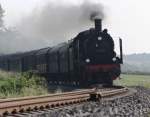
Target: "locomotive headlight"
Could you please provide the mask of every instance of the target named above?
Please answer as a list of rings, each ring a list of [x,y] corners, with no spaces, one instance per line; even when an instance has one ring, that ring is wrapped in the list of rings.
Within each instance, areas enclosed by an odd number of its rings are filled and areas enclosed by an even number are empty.
[[[89,63],[90,61],[90,59],[88,57],[85,61],[87,62],[85,63]]]
[[[102,37],[99,36],[98,39],[99,41],[102,40]]]
[[[115,57],[111,59],[114,61],[116,61],[116,57]]]

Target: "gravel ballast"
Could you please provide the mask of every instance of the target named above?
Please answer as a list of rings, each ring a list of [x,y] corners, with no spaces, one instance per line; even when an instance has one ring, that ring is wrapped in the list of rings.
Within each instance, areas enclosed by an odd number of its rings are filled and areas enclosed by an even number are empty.
[[[47,117],[51,116],[54,117],[148,117],[148,113],[150,113],[150,89],[148,89],[141,87],[135,87],[134,89],[138,90],[137,91],[131,95],[125,97],[113,99],[114,100],[102,100],[99,102],[88,102],[75,106],[75,105],[71,107],[66,107],[62,109],[56,110],[51,110],[45,113],[41,113],[40,115],[34,115],[32,116]]]

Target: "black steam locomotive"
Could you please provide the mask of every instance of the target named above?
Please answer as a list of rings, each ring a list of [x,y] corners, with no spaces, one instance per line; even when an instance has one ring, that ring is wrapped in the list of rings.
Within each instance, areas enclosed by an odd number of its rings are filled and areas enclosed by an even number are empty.
[[[114,42],[111,36],[107,33],[107,29],[102,30],[101,21],[101,19],[95,19],[95,28],[92,28],[88,30],[81,32],[74,38],[66,43],[63,43],[53,47],[44,48],[23,53],[19,53],[15,54],[0,56],[0,68],[7,71],[22,72],[31,71],[43,76],[45,76],[50,83],[58,84],[62,84],[79,85],[86,86],[96,84],[107,84],[112,85],[114,79],[115,79],[119,76],[121,72],[120,68],[120,64],[123,63],[122,56],[122,41],[120,38],[120,57],[117,57],[115,52],[114,49]]]

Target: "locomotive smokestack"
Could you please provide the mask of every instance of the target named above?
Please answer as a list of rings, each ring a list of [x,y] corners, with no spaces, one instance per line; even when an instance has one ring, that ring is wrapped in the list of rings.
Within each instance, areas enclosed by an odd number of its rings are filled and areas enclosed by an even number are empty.
[[[102,19],[95,19],[95,28],[96,30],[101,32],[102,30]]]

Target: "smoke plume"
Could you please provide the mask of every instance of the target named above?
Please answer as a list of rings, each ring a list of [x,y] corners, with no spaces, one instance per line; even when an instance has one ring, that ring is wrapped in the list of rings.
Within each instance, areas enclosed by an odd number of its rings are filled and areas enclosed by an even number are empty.
[[[22,40],[20,38],[20,46],[17,45],[17,41],[16,43],[16,47],[14,47],[17,51],[21,51],[34,49],[41,48],[49,46],[52,46],[64,41],[68,40],[76,36],[76,34],[80,32],[81,31],[86,30],[94,26],[93,22],[94,18],[99,18],[103,19],[105,18],[104,11],[104,7],[99,3],[88,2],[90,1],[86,2],[82,2],[82,3],[78,5],[68,4],[67,5],[60,3],[54,4],[56,3],[51,2],[42,8],[38,9],[35,9],[30,16],[26,17],[24,17],[17,27],[17,30],[18,28],[20,34],[24,37]]]

